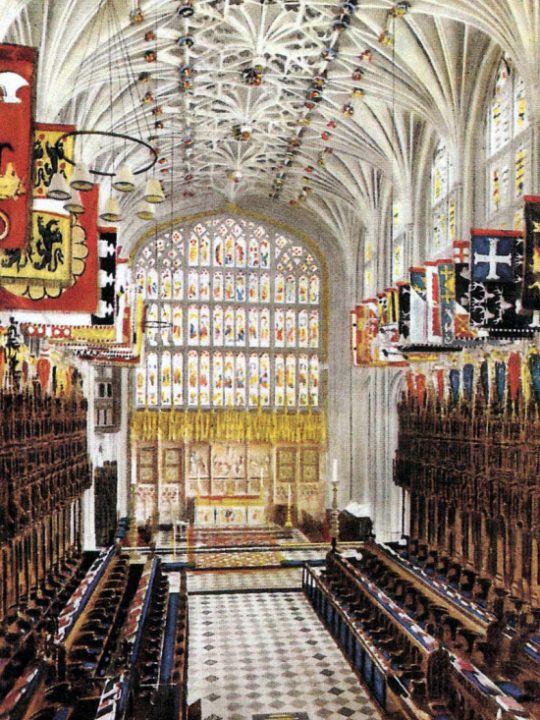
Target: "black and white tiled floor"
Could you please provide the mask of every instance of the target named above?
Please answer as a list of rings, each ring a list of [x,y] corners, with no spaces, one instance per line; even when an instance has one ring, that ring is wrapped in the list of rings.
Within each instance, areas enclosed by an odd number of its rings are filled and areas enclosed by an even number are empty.
[[[235,592],[261,590],[283,590],[302,589],[302,568],[287,569],[283,568],[270,570],[251,570],[237,571],[231,570],[218,572],[214,571],[205,571],[197,573],[188,572],[188,593]]]
[[[345,659],[301,592],[239,593],[189,596],[190,623],[189,672],[188,685],[189,703],[202,699],[202,720],[249,720],[269,714],[307,714],[308,720],[343,720],[347,718],[381,720],[381,715],[367,695]]]

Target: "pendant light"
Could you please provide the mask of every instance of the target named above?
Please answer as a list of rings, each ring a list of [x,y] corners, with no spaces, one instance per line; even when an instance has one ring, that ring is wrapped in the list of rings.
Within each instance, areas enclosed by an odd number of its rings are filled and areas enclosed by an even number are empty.
[[[135,188],[135,184],[133,172],[127,164],[122,164],[118,170],[112,184],[115,189],[121,192],[132,192]]]
[[[116,223],[121,221],[121,213],[119,203],[116,197],[110,196],[106,202],[104,209],[100,216],[101,219],[107,222]]]
[[[165,196],[159,180],[155,178],[150,178],[147,180],[144,198],[148,203],[161,203],[165,200]]]
[[[79,215],[84,213],[84,207],[81,201],[80,191],[76,190],[72,190],[70,196],[70,197],[64,205],[64,209],[70,213],[75,215]]]
[[[141,219],[147,221],[153,220],[155,217],[155,209],[154,205],[143,200],[138,206],[137,212],[137,216]]]
[[[70,199],[71,195],[70,187],[64,175],[57,172],[52,177],[47,193],[47,198],[55,200],[66,201]]]
[[[91,190],[94,185],[94,181],[86,164],[81,162],[76,165],[71,178],[70,185],[74,190],[86,192]]]

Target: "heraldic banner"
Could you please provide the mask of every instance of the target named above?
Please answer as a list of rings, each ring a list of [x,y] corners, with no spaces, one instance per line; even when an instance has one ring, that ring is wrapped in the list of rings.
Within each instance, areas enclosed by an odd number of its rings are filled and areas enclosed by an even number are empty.
[[[28,47],[3,44],[0,48],[0,248],[21,248],[25,246],[30,232],[30,205],[32,193],[32,134],[34,71],[37,57],[37,50]]]
[[[540,196],[525,196],[525,244],[523,270],[522,303],[523,307],[528,310],[540,310]]]

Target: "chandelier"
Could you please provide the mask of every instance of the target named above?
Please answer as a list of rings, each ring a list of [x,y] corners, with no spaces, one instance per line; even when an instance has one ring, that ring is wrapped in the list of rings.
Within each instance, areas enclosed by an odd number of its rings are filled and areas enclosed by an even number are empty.
[[[114,4],[105,0],[100,0],[87,35],[95,38],[93,49],[87,47],[78,69],[81,75],[88,75],[89,83],[98,83],[100,75],[105,71],[108,111],[100,115],[94,126],[67,132],[56,140],[56,150],[60,152],[68,138],[74,138],[76,142],[72,157],[62,156],[73,169],[70,180],[60,171],[53,175],[47,194],[49,198],[63,202],[65,211],[79,216],[84,210],[81,194],[92,190],[98,180],[107,194],[101,204],[100,219],[113,225],[124,219],[120,199],[127,194],[139,192],[141,196],[135,212],[140,219],[149,221],[155,219],[155,206],[166,199],[160,180],[155,177],[155,167],[158,160],[158,150],[150,144],[151,132],[146,117],[142,116],[146,126],[141,128],[141,118],[132,112],[139,105],[133,96],[137,91],[137,76],[133,69],[123,27]],[[85,145],[96,136],[100,138],[100,146],[91,163],[85,159]],[[129,14],[129,22],[132,26],[144,23],[144,14],[137,6]],[[99,160],[105,151],[108,160]],[[136,134],[130,129],[134,123],[137,129]],[[157,46],[153,51],[153,58],[157,58]],[[156,34],[152,32],[149,37],[156,39]],[[185,3],[187,12],[191,3]]]

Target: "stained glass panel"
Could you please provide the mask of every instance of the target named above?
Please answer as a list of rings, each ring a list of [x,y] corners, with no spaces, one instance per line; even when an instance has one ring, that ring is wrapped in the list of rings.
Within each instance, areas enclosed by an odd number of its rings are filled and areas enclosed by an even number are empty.
[[[214,352],[213,357],[213,405],[216,407],[223,407],[223,357],[221,352]]]
[[[161,390],[161,404],[164,408],[170,406],[172,401],[172,363],[171,354],[168,350],[161,353],[161,380],[160,384]]]
[[[306,406],[318,401],[318,365],[304,351],[308,347],[317,354],[320,348],[320,272],[317,260],[304,246],[275,231],[270,235],[267,229],[251,221],[217,218],[186,228],[180,228],[148,242],[139,252],[134,269],[135,287],[146,303],[145,353],[142,366],[135,371],[135,398],[137,406],[189,407]],[[287,348],[286,354],[273,351]],[[229,348],[225,355],[220,349]]]
[[[173,401],[176,408],[183,404],[183,356],[179,353],[175,353],[173,357]]]
[[[296,405],[296,356],[288,354],[286,360],[286,398],[287,406],[291,407]]]
[[[530,192],[530,179],[529,160],[531,144],[531,133],[528,120],[525,86],[523,80],[517,73],[510,59],[505,55],[499,64],[492,96],[487,108],[485,141],[486,151],[486,227],[513,228],[516,224],[516,217],[522,207],[522,197]]]
[[[249,357],[248,376],[249,398],[249,405],[253,407],[258,405],[259,401],[259,358],[256,353],[252,353]]]

